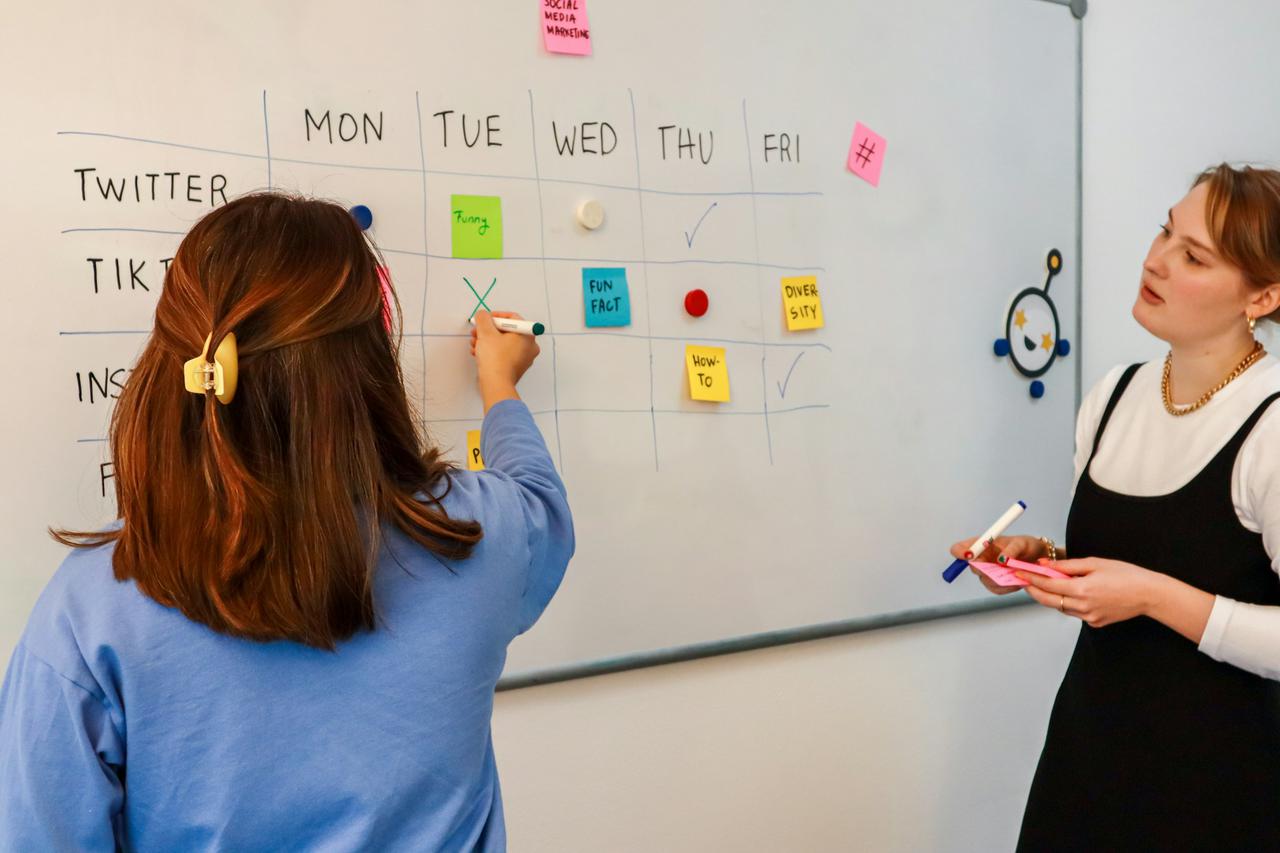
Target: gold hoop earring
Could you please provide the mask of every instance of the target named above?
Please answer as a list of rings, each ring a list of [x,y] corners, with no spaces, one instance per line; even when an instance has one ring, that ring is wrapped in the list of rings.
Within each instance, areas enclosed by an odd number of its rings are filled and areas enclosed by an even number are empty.
[[[1250,334],[1254,334],[1256,327],[1257,319],[1251,316],[1246,315]]]

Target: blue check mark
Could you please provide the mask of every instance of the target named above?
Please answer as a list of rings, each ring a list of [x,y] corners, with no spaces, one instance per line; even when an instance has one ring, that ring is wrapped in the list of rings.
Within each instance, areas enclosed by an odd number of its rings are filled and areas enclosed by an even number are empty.
[[[693,240],[701,226],[702,223],[710,212],[716,207],[718,206],[718,203],[712,203],[704,213],[695,226],[692,233],[688,232],[689,231],[684,232],[687,244],[687,247],[691,248]]]
[[[786,390],[789,384],[789,381],[795,368],[799,361],[804,356],[804,351],[802,351],[796,358],[789,369],[784,380],[780,383],[776,383],[779,391],[780,397],[785,398]]]

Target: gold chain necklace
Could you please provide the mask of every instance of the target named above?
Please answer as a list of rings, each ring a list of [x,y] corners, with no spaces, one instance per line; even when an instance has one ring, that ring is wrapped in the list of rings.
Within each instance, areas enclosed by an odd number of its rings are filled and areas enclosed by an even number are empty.
[[[1171,371],[1172,351],[1167,354],[1164,363],[1161,385],[1164,407],[1171,416],[1183,416],[1198,410],[1207,404],[1213,396],[1242,374],[1267,353],[1261,342],[1256,342],[1253,350],[1217,385],[1191,404],[1182,407],[1176,406],[1172,400],[1170,379]]]

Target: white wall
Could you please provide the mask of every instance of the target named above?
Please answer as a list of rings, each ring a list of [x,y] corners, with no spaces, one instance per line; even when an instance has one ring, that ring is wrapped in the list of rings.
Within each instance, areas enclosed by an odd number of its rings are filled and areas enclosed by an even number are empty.
[[[999,851],[1011,848],[1051,699],[1073,641],[1074,627],[1050,612],[1020,609],[499,695],[494,726],[514,851],[785,850]],[[1084,27],[1084,333],[1080,352],[1086,388],[1116,363],[1158,356],[1164,350],[1129,318],[1141,261],[1158,223],[1201,167],[1220,160],[1280,162],[1280,53],[1280,4],[1270,0],[1093,0]]]
[[[1039,607],[1023,608],[499,694],[493,725],[513,851],[764,851],[805,850],[992,851],[1011,850],[1054,693],[1079,625]]]
[[[1224,160],[1280,165],[1280,54],[1280,3],[1268,0],[1093,0],[1085,20],[1084,63],[1083,345],[1082,349],[1084,383],[1086,390],[1114,365],[1163,356],[1166,348],[1133,321],[1129,312],[1136,297],[1142,259],[1168,208],[1179,201],[1200,169]]]

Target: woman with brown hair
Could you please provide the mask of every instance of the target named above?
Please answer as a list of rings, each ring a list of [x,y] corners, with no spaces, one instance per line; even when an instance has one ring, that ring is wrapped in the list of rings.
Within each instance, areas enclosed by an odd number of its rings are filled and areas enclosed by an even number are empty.
[[[0,698],[0,850],[504,849],[505,835],[490,729],[493,693],[511,639],[534,623],[559,585],[575,543],[564,488],[516,384],[539,352],[531,337],[499,332],[484,314],[471,341],[484,408],[482,473],[457,470],[420,436],[404,389],[373,250],[345,209],[325,202],[262,193],[233,201],[202,219],[180,243],[157,304],[154,330],[114,411],[111,433],[120,521],[103,532],[54,534],[75,549],[43,592],[10,663]]]
[[[1164,361],[1113,369],[1091,392],[1080,407],[1076,436],[1076,488],[1065,531],[1072,560],[1049,540],[1023,536],[998,539],[991,550],[1001,561],[1042,559],[1070,576],[1059,580],[1020,571],[1035,602],[1082,622],[1079,638],[1056,700],[1023,820],[1020,851],[1142,850],[1280,851],[1280,453],[1280,362],[1254,339],[1255,324],[1280,310],[1280,172],[1222,165],[1203,172],[1161,225],[1146,256],[1133,315],[1144,328],[1171,346]],[[998,595],[1014,591],[982,579]]]

